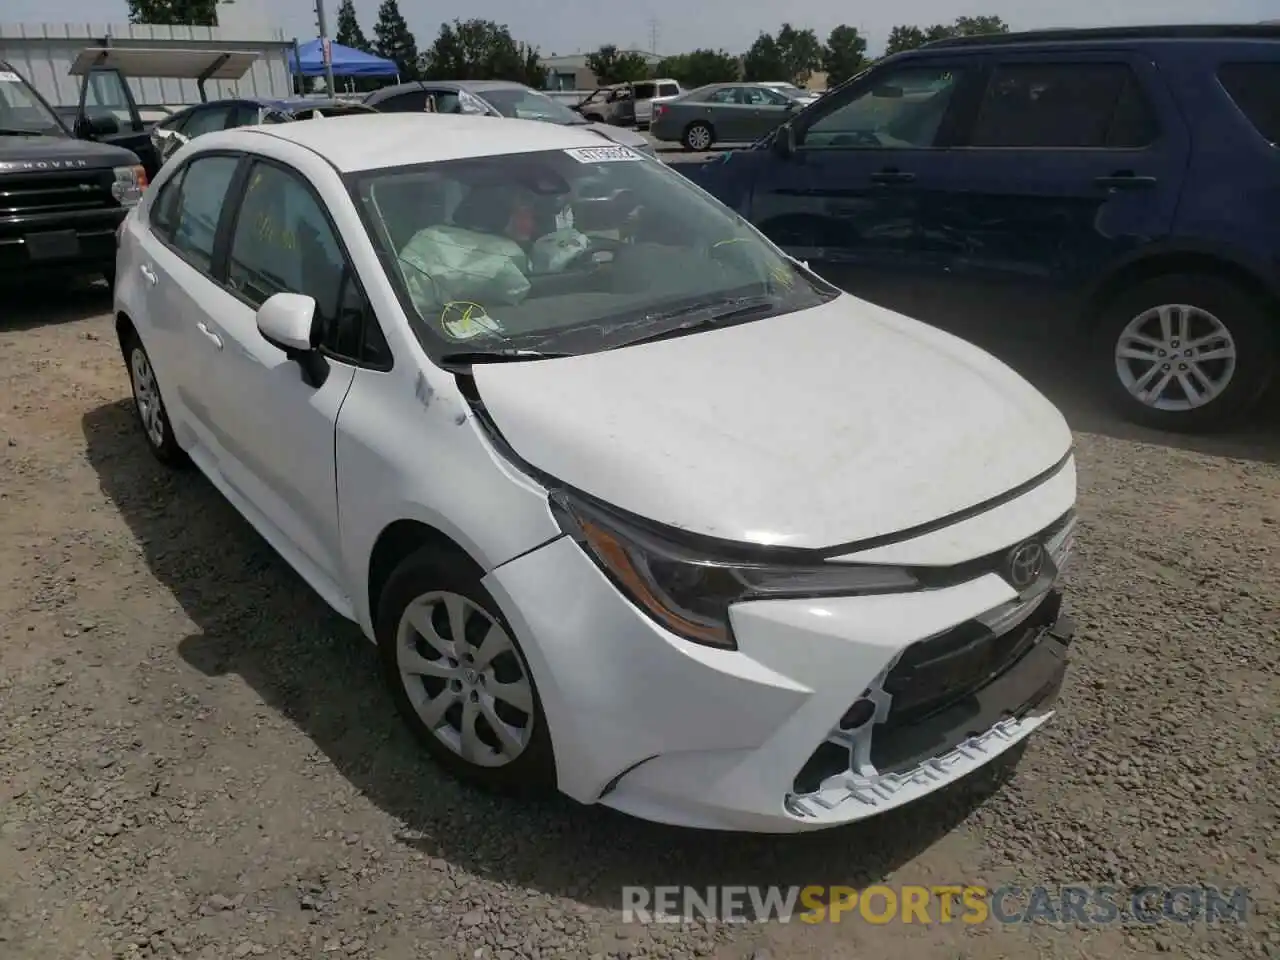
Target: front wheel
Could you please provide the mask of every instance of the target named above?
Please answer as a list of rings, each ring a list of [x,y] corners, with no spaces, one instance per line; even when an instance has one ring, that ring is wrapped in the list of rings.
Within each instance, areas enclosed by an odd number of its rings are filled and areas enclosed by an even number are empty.
[[[700,122],[694,122],[687,127],[683,138],[683,145],[688,151],[701,152],[711,149],[714,142],[714,135],[712,129],[708,124]]]
[[[1094,340],[1095,367],[1104,380],[1113,406],[1129,420],[1158,429],[1190,433],[1223,429],[1241,420],[1260,398],[1271,380],[1275,357],[1275,343],[1265,308],[1256,298],[1236,284],[1219,276],[1190,274],[1152,278],[1121,292],[1101,310]]]
[[[400,714],[437,762],[458,777],[501,792],[545,788],[554,784],[554,765],[550,736],[531,671],[510,628],[469,564],[429,549],[410,556],[391,575],[379,604],[376,631],[384,674]]]

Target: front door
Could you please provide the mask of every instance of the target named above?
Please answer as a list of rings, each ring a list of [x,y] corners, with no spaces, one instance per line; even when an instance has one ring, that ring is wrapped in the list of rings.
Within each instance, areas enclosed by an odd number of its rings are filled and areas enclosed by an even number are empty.
[[[1169,235],[1190,149],[1188,130],[1160,74],[1149,59],[1122,51],[1082,51],[1068,54],[1008,54],[995,58],[987,85],[967,129],[960,131],[947,163],[930,171],[920,185],[933,199],[922,212],[923,245],[932,269],[922,288],[930,300],[922,306],[922,317],[933,320],[994,321],[997,326],[1031,329],[1077,316],[1090,287],[1106,270],[1142,245]]]
[[[159,160],[151,142],[147,125],[142,121],[133,96],[123,75],[116,68],[92,68],[83,78],[76,127],[77,136],[87,138],[87,120],[94,118],[109,118],[115,121],[117,132],[95,136],[96,141],[122,147],[129,150],[139,157],[149,176],[154,176],[159,167]]]
[[[824,99],[792,121],[798,150],[787,158],[771,153],[755,175],[746,209],[750,220],[790,254],[804,261],[835,284],[859,296],[905,312],[915,312],[919,276],[928,270],[923,255],[927,239],[923,225],[923,209],[933,200],[921,185],[922,179],[947,162],[959,118],[981,87],[982,59],[960,55],[887,67]]]
[[[739,87],[740,100],[749,110],[746,132],[746,139],[754,141],[764,137],[787,119],[796,108],[795,104],[788,98],[770,88],[758,86]]]
[[[326,355],[323,383],[308,383],[299,365],[265,340],[257,329],[256,311],[273,293],[290,292],[313,297],[322,330],[337,329],[345,313],[362,302],[358,285],[319,198],[299,173],[260,159],[248,171],[237,214],[227,225],[229,239],[221,287],[211,292],[205,312],[217,355],[200,384],[221,448],[218,468],[227,482],[262,514],[283,540],[329,583],[341,582],[334,452],[336,421],[356,368],[334,354]]]

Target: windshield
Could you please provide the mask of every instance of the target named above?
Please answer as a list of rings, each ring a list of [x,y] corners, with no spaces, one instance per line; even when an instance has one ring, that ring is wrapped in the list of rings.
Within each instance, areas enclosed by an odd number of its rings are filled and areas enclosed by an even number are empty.
[[[742,219],[660,163],[619,145],[467,159],[354,174],[349,179],[354,198],[406,311],[439,356],[461,352],[588,353],[726,318],[751,319],[812,308],[838,293],[782,254]]]
[[[496,110],[506,117],[544,121],[565,125],[580,125],[585,123],[584,119],[566,106],[537,91],[512,87],[484,90],[479,92]]]
[[[0,135],[40,135],[66,137],[67,132],[58,119],[47,106],[16,72],[0,68]]]

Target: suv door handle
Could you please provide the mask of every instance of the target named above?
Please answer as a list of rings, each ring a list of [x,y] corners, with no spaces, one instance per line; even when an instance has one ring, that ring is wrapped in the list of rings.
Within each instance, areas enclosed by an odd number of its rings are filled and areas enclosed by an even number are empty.
[[[1150,176],[1140,176],[1130,173],[1119,173],[1110,175],[1097,177],[1094,181],[1096,186],[1112,189],[1127,189],[1148,188],[1157,184],[1157,178]]]
[[[203,322],[197,322],[197,329],[215,345],[220,351],[223,347],[223,340],[215,333]]]
[[[152,285],[156,285],[158,277],[152,268],[146,264],[142,264],[140,267],[140,271],[145,280]]]
[[[915,174],[907,172],[903,172],[895,170],[884,170],[870,174],[870,179],[873,183],[890,184],[908,183],[915,180]]]

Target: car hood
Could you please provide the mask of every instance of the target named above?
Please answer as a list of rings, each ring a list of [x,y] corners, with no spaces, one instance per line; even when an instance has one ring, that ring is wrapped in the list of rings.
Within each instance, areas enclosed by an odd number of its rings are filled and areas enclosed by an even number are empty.
[[[844,294],[818,308],[710,331],[576,357],[478,366],[472,369],[481,401],[497,429],[519,458],[561,482],[633,514],[698,534],[741,542],[811,548],[850,544],[933,522],[999,497],[1055,467],[1071,449],[1070,430],[1055,407],[1009,367],[963,340]]]
[[[619,144],[638,149],[647,150],[649,146],[648,140],[642,135],[631,129],[598,122],[592,122],[582,126],[597,132]]]
[[[94,169],[139,163],[136,155],[125,149],[109,145],[58,136],[0,136],[0,175],[7,173],[77,169]]]

